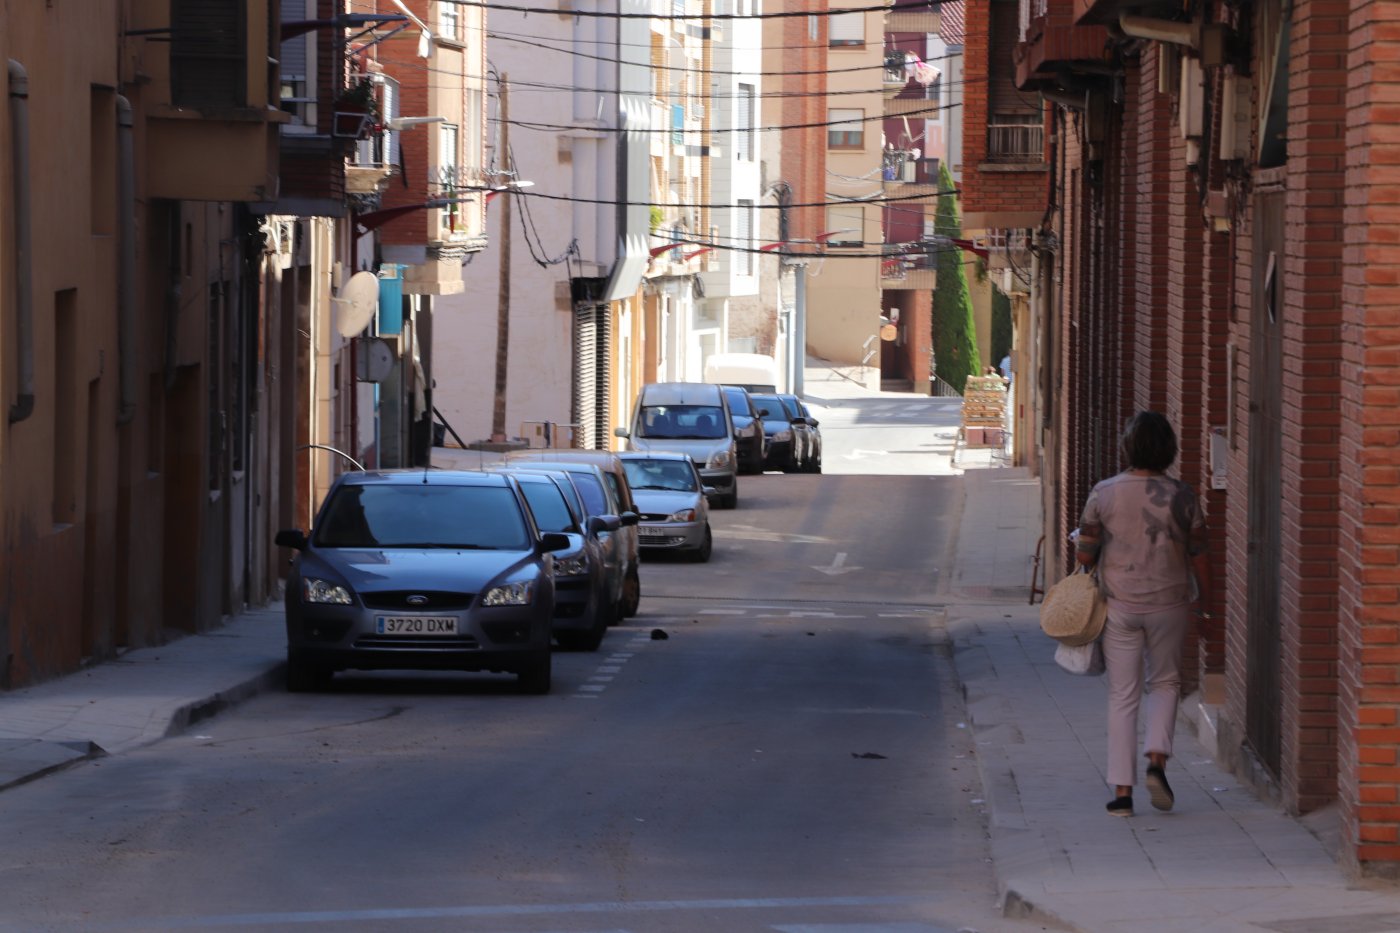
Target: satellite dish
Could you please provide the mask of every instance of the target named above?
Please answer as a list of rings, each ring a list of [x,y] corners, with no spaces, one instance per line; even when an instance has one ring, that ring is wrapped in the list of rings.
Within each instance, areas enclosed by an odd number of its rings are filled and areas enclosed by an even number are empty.
[[[361,271],[354,274],[340,290],[340,295],[333,299],[337,307],[337,329],[342,337],[353,337],[361,333],[368,325],[377,311],[379,298],[379,281],[374,272]]]

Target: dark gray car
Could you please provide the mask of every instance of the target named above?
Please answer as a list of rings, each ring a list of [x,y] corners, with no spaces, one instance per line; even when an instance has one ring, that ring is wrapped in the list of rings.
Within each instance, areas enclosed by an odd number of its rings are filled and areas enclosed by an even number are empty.
[[[275,543],[297,550],[287,588],[288,687],[293,690],[315,689],[341,670],[416,669],[515,672],[525,692],[547,693],[551,683],[551,627],[554,608],[553,552],[573,547],[568,534],[540,532],[516,482],[509,476],[471,472],[415,470],[345,473],[331,487],[308,536],[298,529],[278,532]]]

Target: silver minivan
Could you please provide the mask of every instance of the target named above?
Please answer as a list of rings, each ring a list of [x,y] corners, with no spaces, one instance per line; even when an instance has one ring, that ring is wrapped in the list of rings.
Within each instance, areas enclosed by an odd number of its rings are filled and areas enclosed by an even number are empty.
[[[637,398],[630,427],[615,429],[615,435],[626,439],[630,450],[642,452],[669,451],[684,453],[694,462],[706,486],[713,487],[715,506],[722,508],[735,508],[738,499],[736,438],[733,420],[721,387],[713,384],[675,382],[644,384]]]

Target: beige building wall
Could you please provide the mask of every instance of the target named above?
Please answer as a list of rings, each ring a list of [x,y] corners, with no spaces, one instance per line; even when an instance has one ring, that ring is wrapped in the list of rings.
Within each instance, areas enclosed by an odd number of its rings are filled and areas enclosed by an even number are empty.
[[[881,246],[882,142],[881,121],[884,105],[881,81],[883,62],[883,12],[837,13],[843,7],[861,7],[854,2],[832,3],[826,29],[829,48],[827,113],[826,179],[826,258],[808,266],[806,300],[806,345],[809,353],[845,365],[864,365],[863,381],[876,388],[880,382],[878,329],[881,310],[880,260],[878,254]],[[861,199],[876,199],[876,204],[859,204]]]

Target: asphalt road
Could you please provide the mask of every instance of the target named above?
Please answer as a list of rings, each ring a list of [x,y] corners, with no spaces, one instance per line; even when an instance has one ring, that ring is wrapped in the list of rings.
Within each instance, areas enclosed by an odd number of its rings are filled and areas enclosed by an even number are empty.
[[[323,695],[268,694],[160,744],[68,771],[0,795],[0,929],[291,929],[569,933],[768,931],[783,933],[924,933],[1041,929],[997,916],[974,750],[952,674],[936,593],[952,527],[955,476],[745,476],[739,510],[715,513],[715,557],[707,566],[654,559],[644,564],[642,613],[610,631],[599,652],[557,654],[554,692],[543,697],[517,695],[510,676],[345,674]],[[827,433],[828,463],[839,462],[848,430],[835,418]]]

